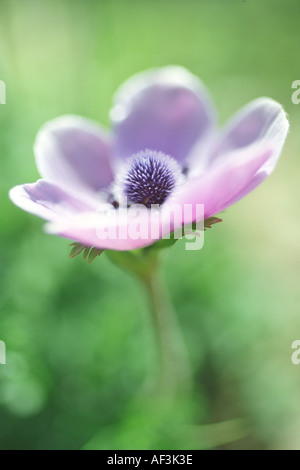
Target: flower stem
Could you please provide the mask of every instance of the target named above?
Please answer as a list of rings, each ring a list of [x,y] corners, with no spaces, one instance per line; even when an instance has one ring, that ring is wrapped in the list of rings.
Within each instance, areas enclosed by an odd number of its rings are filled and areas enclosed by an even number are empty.
[[[144,286],[146,290],[152,316],[152,322],[154,327],[159,354],[159,373],[158,392],[166,395],[170,398],[191,391],[191,375],[190,366],[181,331],[167,293],[165,289],[162,277],[159,271],[158,254],[159,250],[153,250],[149,249],[141,252],[122,252],[106,251],[110,260],[126,271],[130,272],[140,280]]]
[[[177,394],[187,392],[191,389],[191,375],[190,366],[180,328],[177,321],[176,315],[169,300],[169,297],[166,291],[162,277],[158,271],[157,262],[148,273],[142,279],[148,296],[154,329],[156,334],[156,338],[160,359],[159,391],[168,394],[168,396]]]

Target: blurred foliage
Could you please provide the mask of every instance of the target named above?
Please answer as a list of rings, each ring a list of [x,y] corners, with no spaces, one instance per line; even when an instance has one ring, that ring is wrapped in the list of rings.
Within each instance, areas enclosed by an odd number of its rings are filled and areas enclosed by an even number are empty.
[[[0,0],[0,78],[7,84],[7,105],[0,105],[0,145],[1,165],[0,188],[0,337],[7,345],[7,365],[0,365],[0,448],[5,449],[62,449],[95,448],[101,449],[232,448],[300,448],[298,429],[300,425],[299,403],[300,369],[291,364],[291,342],[300,337],[299,299],[300,228],[299,217],[299,188],[300,108],[291,103],[291,82],[299,78],[299,23],[300,5],[297,0],[122,0],[42,0]],[[149,397],[146,384],[157,360],[143,289],[135,280],[110,263],[105,254],[89,265],[79,258],[69,259],[68,241],[43,234],[41,221],[13,206],[7,196],[10,186],[38,179],[32,148],[37,129],[46,121],[62,114],[77,113],[109,125],[109,110],[114,90],[129,76],[143,69],[174,63],[183,65],[202,78],[211,92],[223,122],[237,109],[258,96],[269,96],[281,102],[289,115],[292,130],[275,174],[252,194],[221,215],[224,221],[205,233],[205,247],[199,252],[185,251],[182,241],[164,252],[164,273],[191,358],[196,384],[193,400],[174,406],[163,399]]]

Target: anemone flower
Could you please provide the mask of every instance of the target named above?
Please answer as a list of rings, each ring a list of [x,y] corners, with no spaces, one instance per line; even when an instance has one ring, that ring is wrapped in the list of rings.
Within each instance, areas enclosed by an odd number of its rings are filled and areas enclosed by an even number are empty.
[[[122,268],[136,275],[146,288],[161,358],[158,385],[160,391],[174,397],[191,389],[191,373],[183,340],[161,279],[158,275],[158,245],[164,244],[158,240],[192,225],[192,232],[199,221],[207,226],[218,220],[213,217],[245,196],[261,183],[274,170],[288,131],[288,122],[281,105],[268,98],[260,98],[250,103],[235,115],[223,129],[218,130],[215,111],[204,87],[197,78],[181,67],[170,66],[139,74],[128,80],[117,92],[111,112],[112,132],[108,133],[97,124],[79,116],[64,116],[47,123],[39,132],[34,147],[37,166],[42,178],[37,182],[14,187],[10,192],[10,198],[17,206],[46,220],[46,231],[74,240],[71,257],[84,251],[84,259],[88,254],[90,262],[104,250],[112,261]],[[146,250],[134,250],[149,246]]]
[[[110,133],[94,122],[78,116],[63,116],[45,124],[38,134],[34,147],[37,166],[42,178],[35,183],[16,186],[10,192],[10,198],[19,207],[48,221],[46,231],[77,241],[86,246],[114,250],[131,250],[153,244],[156,240],[185,225],[214,216],[244,197],[261,183],[273,170],[277,162],[288,131],[288,122],[281,105],[269,98],[260,98],[251,102],[241,110],[220,130],[217,125],[215,110],[204,87],[196,77],[183,68],[175,66],[170,66],[144,72],[134,76],[124,83],[116,94],[111,112],[112,129]],[[132,227],[136,222],[136,212],[124,217],[124,209],[135,205],[142,206],[144,210],[138,223],[149,230],[154,222],[150,216],[153,206],[160,217],[156,220],[157,230],[132,235]],[[163,222],[169,220],[174,207],[184,208],[188,204],[190,211],[183,211],[168,225]],[[104,237],[99,235],[100,231],[109,226],[114,236]],[[196,208],[200,203],[204,209],[198,214]]]

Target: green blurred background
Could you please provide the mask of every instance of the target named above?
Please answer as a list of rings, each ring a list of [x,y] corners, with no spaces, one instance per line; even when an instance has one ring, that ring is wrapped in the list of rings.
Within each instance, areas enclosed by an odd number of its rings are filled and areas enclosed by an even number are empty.
[[[300,448],[300,368],[291,363],[291,343],[300,337],[299,293],[300,235],[299,206],[300,107],[291,103],[291,83],[299,78],[300,4],[298,0],[99,0],[0,0],[0,77],[7,85],[7,105],[0,105],[0,198],[0,337],[7,345],[7,365],[0,365],[0,449],[167,449],[224,448],[239,449]],[[189,352],[196,382],[194,395],[190,402],[172,406],[151,399],[142,387],[157,360],[151,324],[143,291],[135,279],[122,272],[103,255],[91,265],[78,258],[70,260],[67,240],[43,234],[42,221],[14,207],[7,197],[9,187],[38,179],[32,148],[36,133],[44,122],[57,116],[72,113],[83,115],[109,125],[108,115],[114,91],[127,78],[138,71],[167,64],[182,64],[201,78],[209,89],[218,108],[221,124],[240,107],[259,96],[269,96],[281,102],[289,116],[291,129],[281,160],[273,176],[248,197],[226,211],[223,222],[206,232],[205,245],[201,252],[185,251],[183,241],[164,253],[164,273]]]

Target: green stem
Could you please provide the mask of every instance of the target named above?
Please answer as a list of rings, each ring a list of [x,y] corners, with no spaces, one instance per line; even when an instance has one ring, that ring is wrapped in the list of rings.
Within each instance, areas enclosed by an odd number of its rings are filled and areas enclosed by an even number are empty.
[[[189,391],[191,387],[191,373],[187,353],[178,322],[167,293],[165,287],[162,277],[158,272],[157,264],[143,280],[144,285],[147,293],[150,306],[150,311],[152,315],[152,322],[154,327],[159,354],[160,364],[159,390],[164,393],[168,393],[168,396]]]
[[[191,390],[191,372],[187,354],[179,325],[175,314],[166,291],[162,277],[159,271],[158,252],[149,250],[149,252],[133,253],[135,252],[109,252],[107,253],[111,260],[127,271],[131,272],[141,281],[145,288],[148,298],[149,305],[159,353],[159,372],[158,391],[168,395],[168,397],[186,393]]]

